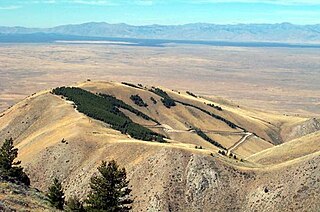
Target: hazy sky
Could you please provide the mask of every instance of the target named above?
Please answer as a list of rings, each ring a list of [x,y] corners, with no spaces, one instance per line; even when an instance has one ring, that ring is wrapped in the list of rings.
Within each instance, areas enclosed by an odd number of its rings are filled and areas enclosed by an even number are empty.
[[[320,23],[320,0],[215,0],[0,0],[0,25],[9,26],[47,27],[64,24],[91,22],[127,23],[135,25],[158,24],[180,24],[202,22],[222,24],[251,23],[274,23],[289,22],[299,24],[313,24]]]

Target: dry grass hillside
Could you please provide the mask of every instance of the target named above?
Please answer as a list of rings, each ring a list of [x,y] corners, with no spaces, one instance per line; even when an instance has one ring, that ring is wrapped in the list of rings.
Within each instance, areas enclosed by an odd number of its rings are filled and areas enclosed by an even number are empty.
[[[72,102],[46,91],[31,96],[10,108],[0,115],[0,140],[11,137],[15,139],[15,144],[19,149],[19,157],[31,179],[31,185],[45,192],[53,177],[61,179],[68,197],[75,194],[81,197],[85,196],[90,178],[102,160],[114,159],[127,170],[134,197],[134,211],[305,211],[320,211],[320,158],[319,131],[316,124],[305,124],[318,121],[316,119],[274,114],[224,103],[224,101],[193,96],[183,91],[174,91],[162,88],[176,103],[176,107],[166,108],[161,101],[161,97],[150,91],[151,86],[139,85],[131,86],[114,82],[86,82],[75,85],[90,92],[108,94],[116,97],[159,122],[145,120],[128,111],[122,110],[131,120],[168,137],[167,143],[149,142],[134,139],[111,128],[106,124],[88,117],[76,110]],[[209,138],[221,144],[238,157],[236,159],[217,153],[223,150],[212,144],[195,132],[195,128],[199,129]],[[148,106],[142,107],[135,105],[129,96],[138,94]],[[226,122],[210,116],[207,111],[237,125],[235,128],[230,127]],[[207,105],[213,104],[222,108],[222,111]],[[157,101],[155,105],[150,97]]]
[[[48,202],[43,194],[35,189],[30,189],[23,186],[10,183],[6,182],[0,182],[0,211],[8,212],[15,211],[39,211],[37,212],[46,211],[44,212],[57,211],[50,207]]]

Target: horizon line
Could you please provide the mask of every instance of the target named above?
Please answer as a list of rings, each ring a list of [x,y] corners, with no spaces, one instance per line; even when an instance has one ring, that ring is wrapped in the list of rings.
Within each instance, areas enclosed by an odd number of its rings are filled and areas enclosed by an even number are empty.
[[[320,23],[310,24],[297,24],[290,22],[283,22],[269,23],[265,22],[261,23],[253,23],[255,22],[249,23],[226,23],[224,24],[220,23],[200,22],[193,22],[181,24],[159,24],[155,23],[149,24],[140,24],[142,25],[134,24],[130,24],[122,22],[116,23],[111,23],[104,21],[87,21],[89,22],[73,23],[68,23],[51,26],[45,27],[30,26],[16,25],[11,26],[7,25],[0,25],[0,27],[4,27],[13,28],[17,27],[26,28],[36,28],[40,29],[53,28],[61,26],[79,25],[90,24],[99,24],[120,25],[124,25],[136,27],[151,26],[184,26],[188,25],[205,24],[209,25],[226,26],[248,25],[278,25],[285,24],[297,26],[311,26],[320,25]]]

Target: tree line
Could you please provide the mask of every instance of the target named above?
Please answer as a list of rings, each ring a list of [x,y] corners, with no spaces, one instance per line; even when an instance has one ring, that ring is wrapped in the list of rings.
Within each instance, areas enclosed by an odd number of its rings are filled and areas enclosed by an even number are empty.
[[[148,104],[144,102],[142,98],[137,94],[135,95],[131,95],[130,98],[135,104],[141,107],[147,107],[148,105]]]
[[[94,94],[88,91],[84,90],[80,88],[70,87],[61,87],[59,88],[53,89],[53,93],[64,97],[68,100],[74,102],[76,109],[80,112],[90,117],[104,122],[110,125],[110,127],[114,129],[119,131],[124,134],[128,134],[132,137],[136,139],[148,141],[152,141],[165,142],[164,140],[165,136],[158,133],[154,132],[147,128],[139,124],[134,122],[127,116],[122,112],[118,109],[121,108],[126,109],[146,119],[152,120],[158,123],[157,121],[151,118],[115,97],[105,94]]]
[[[168,108],[175,106],[176,106],[176,103],[179,103],[185,106],[187,106],[192,107],[201,111],[207,114],[216,119],[225,123],[230,127],[234,129],[235,129],[240,126],[238,126],[234,123],[222,117],[204,109],[200,107],[184,102],[171,98],[166,92],[159,88],[153,87],[149,91],[154,93],[163,98],[160,100],[163,102],[164,106],[165,106]],[[221,111],[222,109],[221,107],[215,106],[213,104],[211,105],[207,105],[213,107],[218,110]],[[191,91],[187,93],[190,95],[192,95]]]
[[[149,90],[149,91],[154,93],[159,96],[162,97],[161,100],[161,101],[165,107],[170,108],[176,106],[175,100],[172,99],[166,92],[159,88],[151,87],[153,88]]]
[[[222,149],[227,150],[223,145],[207,136],[201,129],[197,128],[193,128],[194,131],[195,129],[196,134],[205,140],[209,142],[215,146]]]

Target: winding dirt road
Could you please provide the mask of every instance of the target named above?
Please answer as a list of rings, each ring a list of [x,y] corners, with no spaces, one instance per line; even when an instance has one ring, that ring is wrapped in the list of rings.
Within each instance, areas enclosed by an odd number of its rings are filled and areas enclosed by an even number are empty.
[[[237,148],[247,140],[247,138],[248,138],[254,134],[247,132],[241,139],[229,148],[228,147],[228,152],[230,152],[236,149]]]

